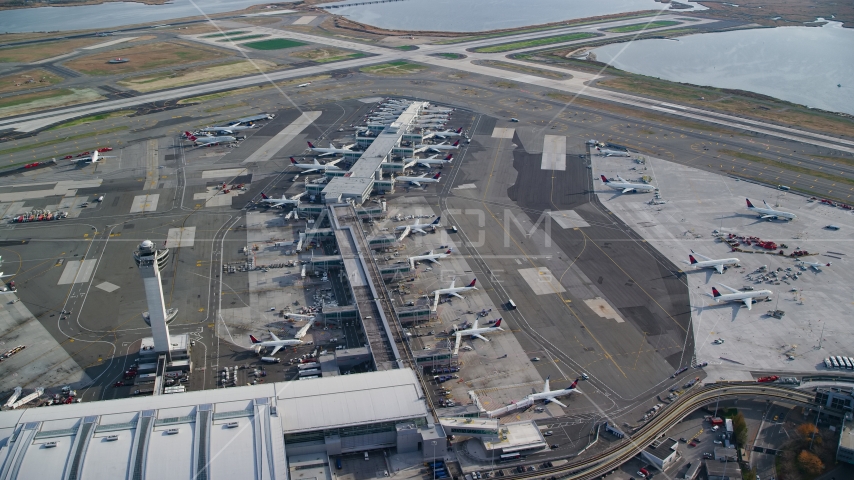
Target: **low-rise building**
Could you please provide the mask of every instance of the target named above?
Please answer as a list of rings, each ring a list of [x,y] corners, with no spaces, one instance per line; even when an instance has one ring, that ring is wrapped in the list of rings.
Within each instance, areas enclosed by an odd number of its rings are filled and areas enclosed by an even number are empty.
[[[670,467],[678,457],[678,441],[671,438],[666,438],[654,442],[641,452],[642,457],[652,464],[656,468],[663,471]]]
[[[705,464],[708,480],[742,480],[742,474],[739,466],[737,462],[722,462],[715,460],[706,460]]]
[[[852,417],[851,414],[847,414],[844,419],[840,436],[836,457],[837,461],[854,464],[854,429],[851,424]]]

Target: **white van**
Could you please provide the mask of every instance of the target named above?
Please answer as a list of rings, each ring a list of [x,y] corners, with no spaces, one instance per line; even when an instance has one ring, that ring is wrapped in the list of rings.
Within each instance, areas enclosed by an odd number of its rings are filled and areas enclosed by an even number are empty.
[[[364,457],[365,461],[368,461],[369,460],[369,456],[367,452],[364,452]]]

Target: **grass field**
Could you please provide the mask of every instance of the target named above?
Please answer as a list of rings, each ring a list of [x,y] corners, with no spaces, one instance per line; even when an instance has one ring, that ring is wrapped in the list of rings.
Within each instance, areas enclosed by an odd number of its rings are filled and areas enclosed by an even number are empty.
[[[661,12],[655,11],[650,11],[637,14],[590,21],[570,22],[550,26],[526,28],[512,30],[501,32],[455,38],[434,42],[434,44],[441,45],[454,44],[478,40],[493,38],[500,38],[506,36],[521,34],[525,33],[542,32],[575,26],[591,25],[629,19],[642,18],[657,15]]]
[[[246,43],[242,45],[257,50],[274,50],[292,48],[306,45],[306,43],[285,39],[272,39]]]
[[[394,76],[401,75],[408,75],[426,69],[426,66],[411,63],[404,61],[395,61],[361,68],[360,71],[367,73],[378,75]]]
[[[522,65],[507,62],[490,60],[479,61],[480,64],[494,67],[538,76],[553,79],[567,79],[572,77],[570,74],[537,68],[532,66]]]
[[[279,66],[275,63],[263,60],[254,60],[254,62],[244,61],[231,62],[217,65],[184,69],[132,78],[120,81],[119,84],[133,89],[140,92],[147,92],[229,78],[272,70]]]
[[[201,38],[213,38],[233,36],[243,35],[249,32],[247,31],[233,31],[231,32],[223,32],[209,35],[205,35]]]
[[[617,76],[598,82],[598,86],[703,108],[727,113],[743,115],[780,124],[787,124],[816,131],[825,132],[854,137],[854,121],[829,113],[824,113],[779,100],[767,98],[750,98],[749,94],[743,95],[710,87],[702,87],[661,80],[645,76],[619,72]]]
[[[122,49],[88,55],[65,63],[66,67],[86,74],[95,76],[137,72],[168,66],[183,66],[189,63],[206,60],[212,60],[230,56],[230,52],[198,45],[190,45],[178,42],[163,42],[158,43],[134,46]],[[130,62],[118,64],[110,64],[106,62],[117,57],[127,58]]]
[[[551,37],[540,38],[491,46],[477,48],[473,51],[480,53],[497,53],[504,52],[526,48],[535,47],[595,37],[597,34],[586,32],[575,33]]]
[[[68,89],[57,89],[5,98],[0,101],[0,118],[7,116],[29,113],[54,108],[91,102],[104,99],[104,97],[94,89],[85,88],[81,89],[70,88]]]
[[[55,130],[89,123],[108,119],[112,118],[123,117],[133,114],[136,110],[122,110],[119,111],[104,113],[85,117],[65,122],[49,128],[48,130]]]
[[[317,61],[321,61],[324,59],[343,56],[349,54],[349,52],[345,50],[336,48],[327,47],[325,48],[320,48],[293,53],[290,56],[307,60]]]
[[[728,156],[752,162],[766,165],[801,174],[820,178],[834,182],[845,183],[845,184],[854,185],[854,179],[848,178],[828,172],[814,169],[814,168],[803,167],[767,158],[752,154],[726,149],[719,149],[718,152]]]
[[[398,46],[393,48],[404,51],[410,51],[418,49],[418,47],[413,45],[401,45],[403,46]]]
[[[91,38],[72,39],[54,42],[49,42],[17,47],[6,48],[0,49],[0,62],[15,62],[28,63],[46,59],[69,53],[79,48],[104,42],[104,38]]]
[[[11,75],[0,77],[0,93],[7,93],[20,92],[37,88],[56,85],[64,80],[64,78],[41,69],[33,69],[24,71]]]
[[[438,53],[433,55],[443,58],[452,60],[456,60],[466,58],[466,56],[462,54],[454,53]]]
[[[634,24],[616,27],[604,29],[604,31],[615,33],[627,33],[645,30],[672,26],[681,24],[677,21],[654,21],[647,23]]]
[[[65,142],[78,140],[113,133],[120,131],[128,130],[129,126],[116,126],[108,129],[83,133],[71,136],[58,138],[46,141],[28,145],[24,145],[2,150],[0,150],[0,155],[5,155],[42,147],[65,143]]]

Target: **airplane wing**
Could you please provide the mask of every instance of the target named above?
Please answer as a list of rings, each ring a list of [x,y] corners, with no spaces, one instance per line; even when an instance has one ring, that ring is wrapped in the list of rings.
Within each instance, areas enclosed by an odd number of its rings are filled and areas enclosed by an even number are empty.
[[[452,280],[451,284],[449,288],[454,288],[456,279],[455,278],[453,279]]]
[[[721,264],[717,264],[713,267],[718,271],[719,274],[723,274],[723,265]]]
[[[272,351],[269,355],[271,356],[275,356],[275,355],[282,347],[282,345],[277,345]]]
[[[279,341],[280,339],[271,331],[269,332],[272,337],[274,341]]]
[[[550,390],[550,379],[548,376],[547,379],[546,379],[543,392],[549,392]]]
[[[635,190],[635,188],[630,187],[622,190],[622,193],[628,193]]]
[[[420,187],[421,185],[421,183],[417,181],[413,181],[415,180],[411,181],[411,183],[415,186]]]
[[[338,159],[332,160],[326,163],[326,165],[331,165],[333,166],[343,161],[343,157]]]
[[[463,299],[465,298],[461,296],[457,293],[449,293],[449,295],[451,295],[461,299]]]
[[[743,299],[744,304],[747,306],[748,310],[751,310],[752,308],[753,299],[752,297],[748,297]]]
[[[301,339],[305,336],[307,332],[313,325],[315,321],[315,318],[312,318],[309,322],[300,329],[294,336],[295,339]]]
[[[442,264],[436,259],[432,258],[427,258],[427,260],[435,264],[440,265]]]
[[[763,215],[759,218],[763,219],[776,218],[778,217],[775,215],[769,214],[765,214],[767,215]]]
[[[489,340],[485,337],[479,334],[473,334],[472,336],[480,339],[484,341],[489,342]]]
[[[454,355],[457,355],[460,345],[462,337],[462,335],[458,333],[456,336],[455,346],[454,351]]]
[[[720,283],[719,284],[720,286],[729,290],[730,292],[735,293],[740,293],[742,292],[738,290]]]
[[[569,408],[565,404],[554,398],[551,398],[549,401],[552,403],[554,403],[564,408]]]
[[[409,226],[407,226],[403,231],[399,237],[398,236],[398,241],[402,241],[410,232],[411,231],[411,227]]]
[[[419,228],[412,228],[411,230],[425,235],[428,234],[423,229]]]
[[[619,174],[618,174],[616,177],[619,182],[627,183],[626,182]]]

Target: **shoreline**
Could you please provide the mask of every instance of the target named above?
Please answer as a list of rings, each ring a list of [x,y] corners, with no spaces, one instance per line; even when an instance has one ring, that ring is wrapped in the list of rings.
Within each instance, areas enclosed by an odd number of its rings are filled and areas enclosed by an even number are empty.
[[[43,5],[39,4],[17,5],[0,5],[0,11],[6,11],[30,9],[52,7],[71,7],[97,5],[108,3],[139,3],[147,5],[162,5],[170,2],[173,0],[86,0],[86,1],[64,4],[51,4]]]

